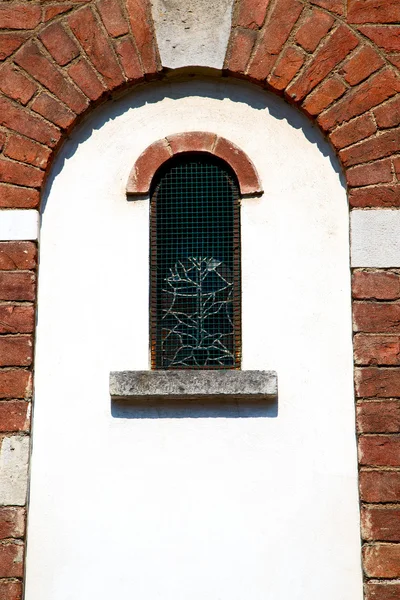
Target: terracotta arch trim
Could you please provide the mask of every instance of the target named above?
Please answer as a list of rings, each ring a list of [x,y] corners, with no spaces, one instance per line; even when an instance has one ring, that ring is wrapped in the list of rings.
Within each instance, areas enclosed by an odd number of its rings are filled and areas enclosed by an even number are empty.
[[[262,193],[261,183],[254,165],[247,155],[237,146],[228,140],[215,134],[207,132],[189,132],[172,135],[161,139],[152,144],[139,156],[130,173],[126,190],[127,195],[145,195],[149,193],[152,180],[155,173],[160,166],[173,156],[188,152],[205,152],[213,155],[223,160],[229,164],[236,174],[242,196]]]

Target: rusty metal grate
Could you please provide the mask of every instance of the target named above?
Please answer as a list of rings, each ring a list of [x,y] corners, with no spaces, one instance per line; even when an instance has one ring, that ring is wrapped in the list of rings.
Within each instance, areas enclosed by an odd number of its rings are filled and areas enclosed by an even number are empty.
[[[186,154],[172,160],[157,174],[151,198],[150,224],[151,270],[151,297],[150,316],[152,367],[157,369],[212,368],[240,368],[241,331],[240,316],[240,227],[239,192],[235,175],[225,163],[206,154]]]

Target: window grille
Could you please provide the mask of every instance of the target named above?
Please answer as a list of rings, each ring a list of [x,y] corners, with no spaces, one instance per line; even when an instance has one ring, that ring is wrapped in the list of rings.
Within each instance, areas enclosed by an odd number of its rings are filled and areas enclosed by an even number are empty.
[[[151,298],[150,315],[152,368],[159,369],[210,368],[239,368],[241,348],[240,301],[240,228],[239,191],[235,173],[223,162],[210,155],[189,153],[170,160],[156,176],[151,196],[150,223],[150,244]]]

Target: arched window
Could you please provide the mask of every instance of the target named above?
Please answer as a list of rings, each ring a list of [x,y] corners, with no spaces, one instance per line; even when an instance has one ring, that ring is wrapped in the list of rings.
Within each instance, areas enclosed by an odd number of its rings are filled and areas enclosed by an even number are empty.
[[[240,368],[241,338],[240,311],[240,233],[239,188],[236,176],[231,168],[223,161],[207,153],[184,153],[169,160],[157,172],[152,182],[150,212],[150,257],[151,287],[150,318],[152,367],[156,369],[176,369],[195,368],[225,369]]]

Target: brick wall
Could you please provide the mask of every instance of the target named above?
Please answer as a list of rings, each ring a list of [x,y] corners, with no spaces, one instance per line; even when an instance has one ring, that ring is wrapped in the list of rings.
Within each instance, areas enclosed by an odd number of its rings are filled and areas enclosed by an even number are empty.
[[[0,597],[9,600],[20,598],[23,575],[24,528],[33,344],[36,256],[35,236],[22,235],[19,226],[39,205],[41,191],[52,161],[63,140],[81,118],[117,90],[132,86],[144,80],[163,76],[154,35],[149,4],[144,0],[104,0],[32,1],[0,0],[0,209],[0,225],[6,218],[13,224],[3,231],[0,252],[0,415],[1,456],[18,456],[18,460],[0,462]],[[400,207],[400,1],[392,0],[237,0],[234,7],[233,24],[225,64],[225,73],[248,80],[283,96],[314,120],[330,140],[341,160],[348,185],[350,209],[368,210]],[[355,377],[359,447],[362,530],[366,597],[370,600],[393,600],[400,597],[400,434],[400,260],[397,269],[357,268],[353,272]]]

